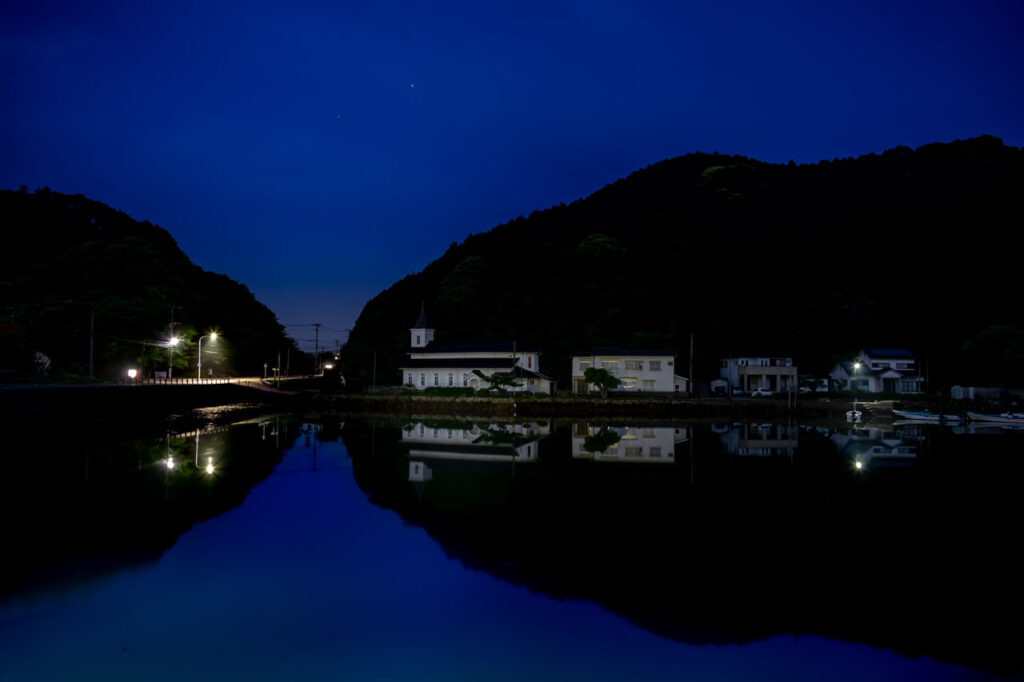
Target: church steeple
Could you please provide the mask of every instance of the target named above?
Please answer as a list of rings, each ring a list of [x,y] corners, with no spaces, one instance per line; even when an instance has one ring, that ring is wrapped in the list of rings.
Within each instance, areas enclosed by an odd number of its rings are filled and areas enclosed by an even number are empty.
[[[410,344],[412,348],[423,348],[433,341],[435,330],[427,327],[424,304],[421,301],[421,311],[414,327],[410,329],[411,335]]]

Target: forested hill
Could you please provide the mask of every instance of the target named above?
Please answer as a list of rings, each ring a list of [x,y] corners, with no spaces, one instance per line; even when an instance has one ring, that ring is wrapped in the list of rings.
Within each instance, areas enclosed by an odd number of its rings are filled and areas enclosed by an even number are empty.
[[[347,377],[367,379],[375,351],[378,382],[394,383],[422,300],[438,340],[520,338],[543,348],[542,370],[567,380],[570,351],[599,346],[677,348],[684,368],[691,332],[696,336],[697,380],[716,377],[719,359],[736,350],[753,347],[795,355],[803,372],[824,373],[836,358],[849,358],[860,346],[907,347],[925,357],[934,387],[953,381],[1024,382],[1024,352],[1018,238],[1022,223],[1023,151],[989,136],[814,164],[770,164],[739,156],[696,153],[656,163],[569,205],[558,205],[471,236],[417,273],[402,279],[365,305],[343,356]]]
[[[173,307],[174,331],[184,342],[172,355],[177,376],[196,375],[196,342],[201,334],[219,330],[221,338],[203,343],[203,368],[222,373],[262,374],[263,362],[276,362],[277,351],[292,345],[272,311],[258,301],[244,285],[194,265],[165,230],[79,195],[67,195],[45,190],[0,191],[0,214],[4,227],[4,270],[0,280],[0,339],[4,353],[0,365],[7,376],[33,374],[35,352],[49,357],[51,375],[88,373],[90,316],[93,312],[95,377],[120,380],[131,365],[147,372],[167,369],[169,328]]]

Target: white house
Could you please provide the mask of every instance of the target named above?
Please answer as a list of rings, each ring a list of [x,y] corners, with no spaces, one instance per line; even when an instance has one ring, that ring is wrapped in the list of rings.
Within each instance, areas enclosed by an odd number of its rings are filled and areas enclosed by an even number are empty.
[[[415,326],[410,331],[410,357],[400,365],[403,382],[418,389],[433,387],[458,387],[478,389],[488,387],[485,377],[496,373],[511,374],[520,385],[508,389],[515,392],[552,393],[556,383],[555,379],[540,372],[539,363],[540,351],[524,342],[512,341],[458,342],[439,343],[434,340],[434,329],[427,327],[425,314],[422,310]]]
[[[590,351],[573,353],[571,357],[572,367],[572,390],[574,394],[585,394],[598,390],[594,386],[587,383],[584,378],[584,372],[590,368],[602,368],[622,382],[615,391],[632,392],[686,392],[690,389],[688,379],[675,374],[676,356],[674,351],[664,350],[627,350],[616,348],[597,348]]]
[[[757,389],[765,389],[777,392],[796,391],[798,387],[798,369],[791,357],[752,352],[746,352],[721,360],[720,378],[728,383],[730,387],[747,392]]]
[[[896,348],[865,348],[860,351],[853,361],[845,361],[837,363],[830,373],[830,381],[839,389],[853,390],[855,377],[857,390],[871,393],[884,392],[913,394],[922,392],[923,380],[916,366],[916,358],[909,350]]]

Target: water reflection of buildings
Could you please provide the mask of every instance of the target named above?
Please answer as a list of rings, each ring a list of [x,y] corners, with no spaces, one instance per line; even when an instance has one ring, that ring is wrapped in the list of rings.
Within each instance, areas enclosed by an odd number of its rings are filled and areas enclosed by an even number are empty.
[[[550,426],[536,423],[520,423],[514,424],[431,421],[424,421],[406,425],[402,431],[402,444],[407,448],[409,457],[409,480],[422,483],[432,479],[432,470],[440,464],[450,467],[469,468],[496,463],[531,463],[537,461],[539,441],[550,435]]]
[[[918,443],[924,439],[924,426],[909,426],[898,430],[891,426],[853,428],[834,433],[831,438],[837,449],[842,453],[851,457],[856,468],[895,466],[908,466],[916,459],[919,448]]]
[[[612,461],[670,463],[675,461],[675,445],[688,440],[690,435],[688,426],[667,427],[647,426],[602,426],[579,422],[572,425],[572,458],[583,458],[598,461]]]
[[[793,424],[769,423],[739,423],[728,425],[714,425],[711,429],[719,434],[724,452],[735,455],[752,456],[793,456],[798,445],[798,427]]]

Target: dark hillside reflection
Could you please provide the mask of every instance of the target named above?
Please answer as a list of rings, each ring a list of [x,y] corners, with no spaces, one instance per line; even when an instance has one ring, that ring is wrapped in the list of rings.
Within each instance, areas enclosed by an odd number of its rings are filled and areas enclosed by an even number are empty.
[[[692,643],[743,643],[777,634],[820,634],[1007,674],[1018,672],[1022,661],[1017,526],[1020,520],[1021,434],[1003,432],[983,438],[938,427],[906,426],[834,428],[769,423],[630,425],[612,423],[528,422],[510,424],[441,419],[419,421],[393,419],[369,424],[349,421],[341,436],[353,460],[357,482],[378,504],[425,528],[446,552],[470,566],[555,597],[591,600],[657,634]]]
[[[189,526],[239,505],[254,484],[266,477],[298,435],[298,424],[288,417],[269,416],[229,425],[210,425],[139,439],[118,440],[115,433],[80,430],[75,437],[52,441],[43,433],[21,438],[20,452],[4,456],[4,474],[0,479],[0,504],[7,523],[5,534],[5,556],[0,575],[0,598],[28,594],[58,585],[70,586],[130,566],[155,561]]]

